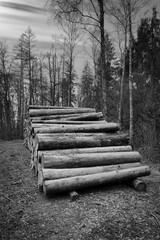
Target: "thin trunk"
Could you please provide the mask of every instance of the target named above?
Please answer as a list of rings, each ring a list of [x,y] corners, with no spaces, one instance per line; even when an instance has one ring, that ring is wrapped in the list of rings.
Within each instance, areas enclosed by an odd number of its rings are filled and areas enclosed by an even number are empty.
[[[65,100],[64,87],[64,80],[65,66],[65,43],[64,41],[64,46],[62,58],[62,78],[61,87],[62,101],[62,106],[66,105],[65,104]]]
[[[58,81],[58,87],[57,96],[57,100],[58,102],[57,103],[59,107],[60,103],[60,69],[58,66],[58,73],[57,71],[58,77],[57,75]]]
[[[55,52],[55,55],[53,57],[53,72],[54,70],[53,78],[54,82],[53,83],[53,100],[52,98],[53,107],[55,105],[56,93],[56,65],[57,57]]]
[[[133,143],[133,83],[132,66],[132,26],[131,9],[131,4],[130,0],[129,0],[128,4],[129,20],[129,98],[130,114],[130,128],[129,132],[130,138],[130,144],[132,147]]]
[[[22,135],[19,137],[23,138],[23,134],[24,122],[25,111],[24,104],[25,100],[24,99],[24,71],[23,60],[22,56],[23,52],[22,53],[23,49],[21,47],[21,80],[20,78],[21,84],[21,125],[20,123],[21,127],[21,131],[20,135]]]
[[[101,40],[101,94],[102,97],[101,102],[101,106],[104,116],[107,117],[107,103],[106,99],[107,95],[106,76],[106,72],[105,70],[106,66],[105,61],[105,43],[104,26],[104,1],[102,0],[98,0],[100,11],[100,24]]]
[[[33,101],[33,88],[32,83],[33,85],[32,81],[32,77],[31,70],[32,72],[31,65],[31,55],[30,42],[29,45],[29,50],[28,48],[29,52],[28,54],[29,54],[28,60],[29,74],[29,83],[30,89],[29,87],[30,94],[29,92],[30,96],[30,99],[29,104],[31,104],[29,105],[34,104]]]
[[[68,106],[72,106],[72,73],[73,61],[72,50],[71,52],[70,60],[69,69],[69,97],[68,101],[69,99]]]
[[[40,77],[41,91],[41,105],[43,105],[43,77],[42,68],[42,64],[40,61]]]
[[[51,62],[51,57],[52,56],[48,55],[48,62],[49,70],[48,68],[49,74],[50,88],[50,93],[51,103],[52,101],[53,92],[52,85],[52,75]]]
[[[125,75],[125,71],[126,59],[125,61],[126,57],[127,41],[127,27],[125,30],[125,43],[124,50],[123,63],[123,67],[121,80],[120,85],[120,97],[119,104],[118,119],[121,126],[122,116],[122,110],[123,94],[123,88]]]
[[[156,30],[155,29],[156,27],[155,22],[157,17],[157,13],[155,8],[153,8],[153,14],[151,23],[151,27],[152,39],[151,37],[152,43],[152,50],[151,55],[152,53],[151,60],[151,84],[152,98],[153,116],[153,124],[154,130],[153,128],[153,133],[155,137],[155,141],[154,148],[155,146],[157,153],[158,151],[160,155],[159,145],[160,141],[159,130],[160,129],[159,122],[159,110],[158,95],[157,90],[158,92],[158,87],[157,89],[158,83],[157,78],[155,72],[156,67],[155,60],[155,40],[155,35],[154,35]]]

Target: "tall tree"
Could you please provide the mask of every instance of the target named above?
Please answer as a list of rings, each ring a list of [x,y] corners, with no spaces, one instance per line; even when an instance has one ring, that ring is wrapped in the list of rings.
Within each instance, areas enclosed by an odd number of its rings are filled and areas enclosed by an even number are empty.
[[[115,55],[115,51],[113,43],[108,33],[106,31],[105,34],[105,53],[104,51],[105,57],[105,72],[106,76],[105,79],[107,79],[106,84],[108,89],[106,98],[108,105],[107,112],[108,120],[113,120],[112,116],[115,115],[115,111],[112,110],[116,108],[116,100],[114,104],[113,98],[114,99],[117,100],[114,98],[115,94],[113,93],[114,89],[113,87],[114,83],[113,77],[114,71],[114,70],[112,67],[112,62],[114,59]],[[97,55],[97,75],[98,77],[95,85],[95,89],[96,109],[99,110],[100,110],[100,104],[98,101],[98,99],[100,99],[101,90],[100,92],[101,76],[101,56],[100,53],[98,57]],[[116,92],[117,90],[117,86],[115,90]],[[114,120],[118,117],[114,118]],[[115,107],[114,105],[115,103]],[[113,113],[114,111],[114,114]]]
[[[121,31],[124,36],[124,47],[123,54],[121,53],[122,72],[122,75],[120,81],[120,91],[119,104],[118,115],[118,119],[121,125],[122,111],[123,92],[124,79],[125,77],[125,68],[126,64],[125,60],[126,58],[127,42],[128,24],[128,10],[127,1],[129,0],[114,0],[112,1],[108,1],[107,9],[107,13],[110,14],[108,15],[113,17],[113,18],[112,22],[115,27],[118,28],[118,35],[119,35]],[[121,48],[120,50],[122,51]]]
[[[35,49],[36,38],[34,33],[33,33],[31,28],[29,26],[26,31],[22,34],[23,44],[23,50],[25,54],[25,60],[27,64],[27,70],[29,85],[29,104],[34,104],[33,84],[32,73],[32,67],[33,61],[35,57],[34,49]]]
[[[87,62],[82,72],[81,82],[80,99],[80,105],[83,107],[95,107],[94,102],[94,96],[93,87],[94,81],[93,74],[90,67],[88,62]]]
[[[133,99],[132,92],[133,85],[132,80],[133,76],[132,69],[132,43],[133,39],[132,30],[134,21],[137,17],[138,13],[144,5],[146,1],[144,0],[114,0],[109,2],[107,10],[111,16],[112,15],[121,26],[123,28],[125,37],[124,49],[123,68],[121,81],[120,92],[119,114],[118,118],[120,123],[121,123],[122,114],[122,110],[123,90],[123,86],[125,74],[125,64],[126,66],[125,58],[126,54],[127,38],[127,32],[129,35],[129,85],[129,97],[130,117],[130,131],[129,129],[130,135],[130,144],[132,144],[133,140]]]
[[[106,93],[107,95],[106,86],[106,81],[105,76],[106,78],[105,59],[105,48],[104,19],[104,15],[105,11],[106,1],[102,0],[98,0],[94,1],[90,0],[74,0],[76,1],[68,0],[64,0],[56,1],[47,0],[47,6],[50,11],[51,11],[52,15],[54,11],[56,17],[59,16],[62,18],[62,16],[67,15],[65,14],[76,13],[77,18],[79,19],[75,19],[76,24],[77,22],[83,24],[84,29],[92,35],[93,35],[92,31],[90,31],[90,27],[96,27],[99,29],[100,33],[100,40],[96,38],[99,43],[101,47],[100,46],[101,52],[100,50],[101,56],[101,70],[100,74],[101,78],[101,87],[100,89],[102,97],[101,102],[101,108],[103,111],[104,115],[107,115],[107,110]]]
[[[159,108],[160,100],[160,86],[159,82],[160,74],[160,64],[159,66],[160,58],[160,19],[157,18],[156,8],[153,8],[152,18],[148,18],[142,19],[141,23],[138,29],[137,35],[138,35],[136,46],[135,67],[137,68],[141,75],[145,73],[145,78],[144,85],[147,90],[146,99],[144,105],[148,104],[146,105],[146,111],[144,115],[148,122],[152,123],[152,132],[156,140],[155,144],[155,148],[160,150],[160,145],[159,147],[160,139],[160,112]]]
[[[12,65],[13,61],[10,57],[8,51],[8,47],[6,43],[6,41],[0,41],[0,91],[1,105],[0,103],[1,111],[1,120],[0,118],[1,124],[1,132],[2,136],[1,137],[5,139],[11,139],[13,136],[13,126],[14,120],[13,111],[13,107],[11,101],[11,91],[13,86],[13,82]]]
[[[24,83],[25,77],[26,58],[24,48],[24,44],[23,35],[21,35],[17,43],[13,48],[15,59],[14,69],[17,82],[16,83],[17,88],[14,90],[16,90],[17,98],[17,105],[18,110],[17,117],[17,133],[18,137],[23,138],[23,132],[24,126],[23,126],[26,113],[27,110],[25,108],[26,91],[25,90],[26,88]]]
[[[128,16],[129,24],[128,22],[129,28],[129,98],[130,114],[130,125],[129,123],[130,127],[129,131],[130,139],[130,144],[132,147],[133,143],[133,81],[132,64],[132,37],[133,39],[132,30],[132,19],[131,0],[128,0]]]

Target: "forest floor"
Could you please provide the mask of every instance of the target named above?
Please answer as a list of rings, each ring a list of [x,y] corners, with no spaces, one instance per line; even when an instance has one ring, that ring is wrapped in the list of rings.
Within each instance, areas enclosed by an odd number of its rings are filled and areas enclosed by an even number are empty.
[[[142,160],[151,167],[151,175],[144,178],[147,185],[147,192],[137,192],[128,186],[123,184],[106,186],[101,188],[91,189],[79,192],[81,197],[73,203],[68,195],[64,194],[48,198],[37,190],[37,179],[30,167],[30,151],[24,146],[22,141],[0,141],[0,240],[23,240],[27,239],[50,240],[118,240],[153,240],[160,239],[160,164],[155,164]]]

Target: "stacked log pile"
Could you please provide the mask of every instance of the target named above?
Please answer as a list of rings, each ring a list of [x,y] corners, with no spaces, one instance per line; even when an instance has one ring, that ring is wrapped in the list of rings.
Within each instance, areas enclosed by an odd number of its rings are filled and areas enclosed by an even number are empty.
[[[104,184],[108,184],[112,182],[129,181],[134,188],[141,190],[147,189],[144,182],[137,179],[139,177],[150,175],[150,170],[148,166],[143,166],[141,163],[141,156],[138,151],[133,151],[131,146],[129,144],[129,139],[128,134],[122,133],[119,132],[119,124],[115,123],[109,123],[105,121],[101,112],[97,113],[91,108],[75,108],[67,107],[45,106],[30,106],[29,108],[29,118],[26,122],[27,128],[26,130],[28,147],[31,152],[31,165],[38,177],[38,186],[45,194],[56,193],[65,191],[70,192],[82,188],[94,186],[98,186]],[[77,196],[76,192],[72,192],[70,196]]]

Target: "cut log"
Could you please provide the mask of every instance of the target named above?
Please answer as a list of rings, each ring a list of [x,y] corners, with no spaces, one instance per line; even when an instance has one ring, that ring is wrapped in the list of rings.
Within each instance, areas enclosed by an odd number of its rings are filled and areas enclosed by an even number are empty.
[[[76,191],[71,191],[69,194],[72,202],[73,201],[77,201],[75,200],[79,199],[79,195]]]
[[[115,132],[119,130],[119,124],[115,123],[103,123],[99,124],[99,123],[97,124],[93,124],[75,125],[64,125],[66,124],[61,125],[59,124],[58,126],[52,125],[54,126],[49,125],[47,128],[45,124],[45,127],[35,128],[37,127],[33,128],[33,130],[34,134],[41,133],[64,133],[85,132],[83,133],[92,132],[90,133],[99,132],[106,132],[110,133],[111,132]]]
[[[66,135],[66,134],[62,135],[64,134],[57,135],[59,134],[54,134],[52,138],[51,136],[46,137],[46,135],[38,135],[37,133],[36,140],[37,150],[50,150],[74,148],[81,148],[96,147],[115,146],[119,146],[128,145],[129,143],[129,139],[128,134],[100,134],[96,133],[84,136],[78,133],[76,134],[70,134]]]
[[[83,113],[91,113],[89,112],[94,113],[95,111],[95,109],[91,108],[72,108],[68,109],[29,109],[29,116],[31,117],[36,116],[40,116],[55,115],[63,115],[68,114]]]
[[[74,138],[76,136],[81,137],[92,136],[96,137],[98,136],[115,135],[114,133],[110,134],[111,133],[100,132],[94,133],[90,132],[86,132],[74,133],[66,132],[68,133],[39,133],[35,134],[36,139],[38,138],[36,137],[41,138],[55,138],[55,137],[57,138],[62,137],[64,138],[65,136],[69,138],[73,138],[72,137]],[[32,138],[34,139],[33,135]],[[116,135],[118,135],[117,132]]]
[[[142,192],[142,191],[146,191],[146,187],[147,189],[145,182],[141,180],[137,179],[132,180],[130,181],[130,185],[137,191]]]
[[[33,119],[32,122],[31,127],[43,127],[43,125],[54,124],[65,124],[74,125],[72,124],[76,125],[91,124],[97,124],[106,123],[106,121],[105,120],[95,121],[70,121],[54,120],[39,120]]]
[[[65,120],[68,121],[82,121],[86,120],[90,121],[93,120],[91,121],[95,120],[99,120],[104,119],[103,114],[102,112],[98,112],[96,113],[85,113],[78,116],[74,116],[66,117]]]
[[[28,109],[69,109],[74,107],[70,107],[66,106],[67,107],[63,106],[54,106],[46,105],[48,106],[38,105],[30,105],[29,104]]]
[[[94,153],[111,152],[119,152],[132,151],[132,147],[130,145],[126,146],[120,146],[104,147],[87,148],[83,148],[67,149],[57,150],[41,151],[35,152],[34,158],[38,158],[38,161],[41,162],[41,158],[42,154],[47,155],[60,155],[73,154],[90,153]]]
[[[42,159],[41,164],[42,164],[42,168],[68,168],[85,167],[100,166],[116,164],[139,162],[141,161],[141,156],[138,152],[134,151],[136,152],[118,152],[98,153],[89,153],[83,154],[63,155],[52,156],[50,155],[42,155]]]
[[[126,181],[137,178],[137,177],[146,176],[150,174],[150,170],[148,166],[142,166],[134,168],[119,170],[102,173],[80,176],[76,177],[66,178],[55,180],[47,180],[43,182],[43,190],[45,194],[50,194],[67,191],[77,190],[77,189],[89,187],[102,185],[107,184],[114,182]]]
[[[81,116],[81,114],[66,114],[64,115],[52,115],[42,116],[38,116],[30,117],[30,120],[33,120],[31,121],[36,120],[36,121],[39,120],[55,120],[60,119],[60,121],[65,121],[65,118],[73,116]]]
[[[30,119],[33,120],[47,120],[60,119],[62,121],[86,121],[84,120],[90,121],[94,121],[101,120],[103,119],[103,115],[102,112],[98,112],[96,113],[88,113],[72,114],[68,114],[62,115],[64,114],[59,115],[55,115],[39,116],[30,116]]]
[[[73,124],[64,122],[62,122],[58,124],[56,122],[50,123],[44,123],[42,124],[38,123],[34,123],[30,124],[30,132],[31,134],[42,133],[52,133],[69,132],[85,132],[83,129],[87,128],[88,125],[88,130],[86,130],[86,132],[88,131],[89,132],[89,129],[96,129],[90,132],[98,132],[98,127],[99,125],[99,129],[103,130],[103,128],[108,130],[107,132],[113,132],[114,130],[113,128],[115,124],[115,130],[116,128],[116,123],[110,124],[104,121],[102,122],[91,122],[87,124],[88,123],[83,122],[83,124],[76,124],[76,120]],[[117,132],[118,130],[118,123],[117,125]],[[106,128],[104,126],[106,123]],[[109,129],[109,125],[111,126]],[[80,130],[81,129],[83,130]]]
[[[123,164],[104,166],[93,167],[77,168],[58,169],[45,169],[43,168],[39,170],[38,175],[38,188],[42,188],[44,180],[53,180],[63,178],[73,177],[78,176],[88,175],[98,173],[106,172],[116,170],[131,168],[140,166],[141,164],[140,162],[136,162],[134,163]]]

